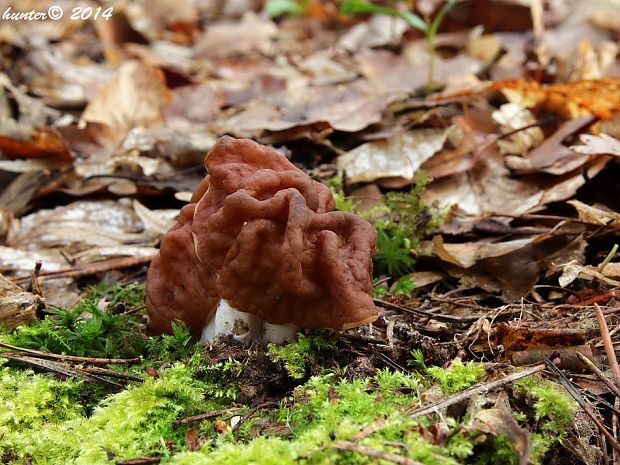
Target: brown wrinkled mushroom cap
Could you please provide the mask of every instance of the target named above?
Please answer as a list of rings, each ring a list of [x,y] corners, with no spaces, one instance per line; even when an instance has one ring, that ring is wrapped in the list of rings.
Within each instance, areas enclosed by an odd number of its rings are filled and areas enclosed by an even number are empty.
[[[181,209],[179,220],[163,237],[158,255],[154,258],[148,270],[146,294],[146,307],[149,317],[148,334],[171,333],[171,321],[178,320],[184,321],[190,329],[193,337],[200,338],[201,330],[216,307],[219,297],[214,285],[214,280],[196,258],[193,240],[191,234],[191,224],[196,204],[189,204]]]
[[[376,241],[374,228],[360,217],[350,213],[334,211],[333,197],[326,186],[311,179],[275,151],[251,141],[222,137],[207,155],[208,180],[202,183],[193,198],[196,203],[192,220],[180,218],[179,224],[163,237],[160,255],[151,266],[147,282],[147,308],[153,329],[165,330],[161,322],[177,317],[189,324],[193,334],[198,333],[215,307],[213,292],[240,311],[253,313],[263,320],[276,324],[292,323],[303,328],[329,328],[340,330],[376,320],[378,313],[370,295],[372,288],[372,257]],[[162,284],[170,290],[175,285],[174,311],[161,306],[172,304],[161,298]],[[182,290],[175,281],[165,282],[164,277],[174,269],[182,277],[188,296],[180,295]],[[195,256],[191,257],[190,248],[171,241],[168,236],[175,233],[178,238],[191,236]],[[180,306],[197,302],[198,292],[204,292],[201,305],[194,305],[190,311]],[[173,246],[182,251],[182,259],[166,249]],[[174,263],[163,263],[172,255]],[[200,279],[199,285],[189,281]],[[160,269],[171,270],[164,274]]]

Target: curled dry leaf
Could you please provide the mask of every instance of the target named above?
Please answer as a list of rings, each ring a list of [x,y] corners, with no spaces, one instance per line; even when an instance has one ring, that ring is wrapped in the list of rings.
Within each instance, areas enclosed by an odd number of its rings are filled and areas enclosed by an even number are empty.
[[[378,95],[371,89],[366,81],[357,81],[349,85],[338,85],[330,87],[309,88],[302,92],[296,89],[278,92],[252,100],[243,111],[229,118],[222,124],[224,132],[228,131],[240,135],[260,134],[264,131],[279,131],[319,123],[326,123],[334,129],[349,132],[359,131],[381,121],[384,110],[391,101],[390,97]]]
[[[80,121],[80,126],[85,126],[87,122],[102,123],[109,127],[125,131],[135,127],[151,127],[161,124],[164,110],[169,100],[169,94],[162,71],[144,63],[136,61],[129,61],[121,66],[114,76],[90,102],[82,114]]]
[[[560,230],[557,235],[545,234],[532,238],[510,241],[503,243],[483,243],[445,244],[441,236],[437,236],[433,239],[432,252],[447,264],[443,266],[450,275],[459,278],[460,286],[465,289],[478,288],[498,294],[504,301],[509,302],[527,295],[545,271],[557,269],[554,263],[565,263],[571,259],[582,260],[585,247],[582,237],[571,241],[569,235],[562,235]],[[423,247],[422,254],[429,254],[428,247]],[[574,232],[566,231],[572,235]]]
[[[510,411],[505,408],[499,408],[483,409],[478,411],[472,419],[472,428],[497,436],[503,436],[510,442],[517,457],[519,465],[527,465],[529,460],[530,452],[530,436],[527,429],[521,427]]]
[[[221,22],[210,27],[195,45],[193,54],[197,58],[218,58],[254,52],[268,53],[272,47],[272,38],[279,32],[273,21],[257,16],[253,11],[246,11],[241,21]]]
[[[574,328],[563,328],[556,322],[551,325],[545,322],[538,324],[519,322],[518,326],[508,323],[498,323],[497,328],[498,343],[502,344],[507,357],[517,366],[539,363],[556,352],[560,354],[561,367],[571,369],[581,369],[585,368],[576,353],[581,353],[590,359],[594,358],[591,347],[586,344],[586,329]]]
[[[611,286],[620,286],[620,280],[609,277],[607,276],[614,276],[613,273],[618,269],[614,267],[611,268],[611,274],[607,275],[598,271],[598,267],[590,266],[585,266],[574,263],[569,263],[564,266],[563,272],[558,281],[561,287],[565,287],[572,283],[575,279],[579,278],[589,280],[596,279]]]
[[[429,159],[441,149],[446,141],[449,129],[442,129],[426,128],[403,132],[385,140],[375,141],[364,144],[338,157],[337,164],[339,171],[346,172],[347,178],[350,182],[367,182],[386,177],[396,177],[413,180],[418,169],[425,161]]]
[[[554,134],[528,153],[526,157],[522,157],[510,156],[506,157],[506,165],[512,170],[516,171],[521,174],[540,172],[556,175],[561,175],[574,170],[585,164],[590,157],[587,155],[580,154],[563,145],[562,141],[568,137],[580,131],[596,120],[591,116],[586,116],[565,122]]]
[[[539,126],[522,129],[536,124],[536,119],[530,111],[520,107],[516,104],[512,103],[508,103],[503,105],[497,110],[493,112],[492,117],[495,122],[499,124],[504,133],[516,132],[505,139],[500,139],[497,143],[502,154],[518,155],[522,156],[528,152],[528,151],[542,142],[544,138],[544,134]]]
[[[36,319],[36,312],[46,306],[44,300],[39,296],[26,291],[14,284],[0,273],[0,327],[4,327],[13,329],[20,325]]]
[[[620,214],[605,208],[588,205],[578,200],[574,199],[566,202],[575,208],[578,214],[579,220],[586,223],[603,226],[608,226],[612,228],[620,228]]]
[[[583,134],[579,137],[583,145],[572,146],[571,149],[579,153],[591,155],[598,155],[605,154],[620,157],[620,141],[617,139],[607,134],[602,133],[598,135]]]

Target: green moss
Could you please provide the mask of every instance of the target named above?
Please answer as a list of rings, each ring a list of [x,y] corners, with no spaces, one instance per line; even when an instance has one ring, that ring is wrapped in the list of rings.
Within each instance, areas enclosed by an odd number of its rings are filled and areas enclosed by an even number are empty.
[[[160,372],[160,379],[147,378],[144,382],[108,397],[95,409],[90,417],[85,417],[74,392],[79,383],[71,382],[60,382],[26,373],[4,371],[0,383],[0,390],[5,408],[0,416],[0,430],[2,434],[1,449],[5,457],[12,458],[16,463],[27,454],[33,464],[107,464],[117,460],[149,454],[168,455],[167,441],[177,448],[184,448],[184,429],[172,429],[172,422],[180,415],[195,414],[223,404],[205,397],[209,385],[197,378],[195,371],[184,365],[178,364]],[[12,390],[18,394],[18,401],[12,402],[6,397]],[[26,427],[29,434],[22,434]]]
[[[427,371],[431,377],[438,381],[440,386],[445,393],[452,394],[463,390],[478,382],[485,373],[484,366],[480,363],[472,362],[468,362],[464,364],[457,360],[452,362],[448,368],[432,367],[428,368]]]
[[[383,196],[383,205],[366,212],[357,210],[352,199],[346,197],[342,189],[342,181],[338,178],[332,178],[329,182],[336,205],[336,209],[343,211],[354,212],[371,222],[377,231],[377,251],[374,258],[376,276],[387,275],[395,279],[399,278],[411,271],[415,262],[411,252],[419,247],[419,243],[422,238],[442,224],[444,215],[424,202],[421,195],[431,180],[425,173],[419,171],[411,189],[406,192],[390,192]]]
[[[531,455],[532,463],[541,463],[544,456],[551,447],[564,439],[578,405],[570,395],[564,391],[561,386],[537,376],[530,376],[514,383],[514,388],[516,392],[526,396],[526,400],[533,408],[533,419],[534,424],[532,428],[535,432],[531,436]]]
[[[382,418],[384,422],[377,432],[360,442],[360,444],[380,450],[403,454],[403,449],[393,447],[389,441],[402,443],[408,450],[408,457],[426,464],[456,464],[440,446],[431,445],[419,436],[416,422],[408,417],[403,407],[415,399],[420,380],[418,376],[385,370],[379,370],[374,377],[349,381],[339,379],[332,373],[312,377],[306,384],[295,389],[291,402],[282,405],[272,417],[272,421],[288,426],[291,432],[287,438],[275,437],[259,437],[247,443],[222,443],[205,445],[200,452],[178,454],[172,461],[175,465],[246,464],[286,465],[303,464],[338,464],[347,465],[375,463],[367,457],[353,452],[339,451],[330,447],[334,440],[349,440],[369,423]]]
[[[0,334],[0,341],[31,349],[82,356],[105,357],[132,357],[144,347],[145,341],[141,331],[137,330],[138,323],[136,319],[121,311],[127,306],[134,306],[139,302],[143,303],[143,285],[128,285],[109,288],[99,286],[93,289],[71,309],[48,308],[46,318],[17,328],[15,332]],[[124,301],[122,309],[117,306]]]
[[[322,335],[314,333],[309,335],[305,335],[300,333],[296,341],[288,343],[284,345],[269,344],[268,348],[268,352],[273,361],[282,363],[290,376],[294,379],[302,379],[306,373],[306,362],[309,358],[313,358],[320,352],[324,350],[330,350],[335,348],[335,344],[331,341],[326,340]]]

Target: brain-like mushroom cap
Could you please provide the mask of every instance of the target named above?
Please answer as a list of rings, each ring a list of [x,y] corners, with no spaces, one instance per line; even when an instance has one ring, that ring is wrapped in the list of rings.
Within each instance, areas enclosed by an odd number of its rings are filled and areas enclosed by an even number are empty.
[[[375,247],[375,232],[372,226],[354,214],[335,211],[333,197],[327,187],[311,179],[275,151],[251,141],[222,137],[207,156],[208,189],[196,203],[190,229],[197,260],[190,266],[179,267],[179,273],[190,273],[193,278],[205,273],[201,286],[212,286],[217,295],[239,310],[252,313],[272,324],[293,323],[302,328],[330,328],[339,330],[376,320],[377,310],[371,298],[372,255]],[[162,313],[169,317],[173,312],[158,308],[164,301],[160,298],[156,305],[153,298],[147,306],[152,321]],[[164,237],[159,259],[152,266],[161,267],[164,260],[166,241]],[[192,327],[202,318],[186,319],[183,311],[175,311]],[[149,270],[146,294],[151,294],[151,274]],[[185,285],[192,293],[200,286]],[[205,301],[211,306],[211,293]],[[186,221],[181,229],[187,234]],[[180,229],[173,229],[166,236]],[[195,198],[203,193],[197,191]]]
[[[180,320],[186,323],[195,338],[199,338],[201,330],[219,301],[214,278],[197,260],[191,233],[191,226],[196,204],[189,204],[182,209],[177,224],[166,233],[162,239],[159,254],[152,260],[147,277],[147,291],[146,306],[149,317],[148,332],[152,334],[171,333],[171,321]]]

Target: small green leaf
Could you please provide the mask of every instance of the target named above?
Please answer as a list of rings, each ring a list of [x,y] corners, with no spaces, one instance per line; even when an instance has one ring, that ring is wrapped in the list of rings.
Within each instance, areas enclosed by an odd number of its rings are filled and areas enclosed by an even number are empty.
[[[359,14],[370,14],[375,13],[388,15],[393,16],[399,16],[399,13],[396,9],[384,7],[368,2],[364,0],[345,0],[341,7],[341,13],[348,15]]]
[[[303,9],[301,5],[297,1],[293,0],[268,0],[265,6],[265,10],[270,17],[275,17],[280,16],[284,14],[294,15],[298,15],[302,13]]]
[[[403,18],[408,24],[414,28],[419,30],[427,35],[428,30],[428,26],[426,22],[416,14],[406,11],[402,12],[399,12],[399,16]]]

